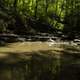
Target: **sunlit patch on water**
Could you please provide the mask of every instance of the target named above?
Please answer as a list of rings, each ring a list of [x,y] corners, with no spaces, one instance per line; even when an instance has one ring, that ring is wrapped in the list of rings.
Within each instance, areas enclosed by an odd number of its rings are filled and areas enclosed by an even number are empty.
[[[22,53],[22,52],[32,52],[32,51],[39,51],[39,50],[53,50],[54,51],[55,49],[57,50],[58,49],[62,50],[62,49],[66,48],[64,46],[68,46],[68,47],[71,46],[71,47],[74,47],[80,49],[80,47],[76,45],[72,45],[72,43],[70,44],[69,42],[56,42],[56,41],[47,41],[47,42],[36,41],[36,42],[16,42],[16,43],[11,43],[6,45],[6,46],[0,47],[0,53],[7,53],[7,52],[17,52],[17,53]],[[64,46],[63,46],[64,45]]]

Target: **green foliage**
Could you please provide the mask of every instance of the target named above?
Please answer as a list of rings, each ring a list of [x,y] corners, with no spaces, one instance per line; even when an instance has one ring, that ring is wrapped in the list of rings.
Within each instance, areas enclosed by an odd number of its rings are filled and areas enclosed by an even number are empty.
[[[7,26],[7,27],[5,26],[6,29],[10,23],[11,25],[14,19],[14,25],[13,23],[14,27],[17,20],[18,21],[17,17],[16,19],[17,15],[20,20],[21,18],[21,21],[19,23],[25,24],[23,25],[26,26],[28,25],[29,27],[27,27],[27,31],[28,29],[29,28],[31,27],[27,24],[29,24],[27,20],[31,18],[33,18],[35,20],[39,20],[39,19],[46,23],[47,23],[58,29],[66,31],[64,30],[66,30],[70,32],[71,30],[75,30],[76,28],[76,32],[78,30],[80,30],[79,26],[80,26],[79,22],[80,20],[79,18],[80,14],[79,16],[80,10],[79,12],[80,6],[80,1],[78,0],[1,0],[0,3],[0,20],[2,20],[5,22],[2,24],[5,24],[6,22]],[[3,31],[5,30],[2,30],[2,25],[0,29],[1,32],[1,30]],[[1,25],[1,21],[0,23]],[[13,27],[12,25],[11,27]],[[22,28],[24,28],[23,26]]]
[[[72,1],[74,0],[69,0],[71,1],[66,1],[66,3],[67,3],[65,8],[66,10],[65,14],[66,12],[66,14],[64,18],[65,23],[66,23],[64,27],[64,32],[70,33],[75,35],[75,34],[79,33],[80,29],[80,23],[79,25],[80,18],[79,20],[80,14],[79,16],[80,10],[79,12],[80,7],[79,3],[80,5],[80,1],[76,0]]]

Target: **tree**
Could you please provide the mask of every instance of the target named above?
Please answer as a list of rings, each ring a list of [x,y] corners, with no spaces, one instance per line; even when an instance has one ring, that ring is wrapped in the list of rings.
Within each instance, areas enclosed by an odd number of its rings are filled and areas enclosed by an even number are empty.
[[[71,0],[70,1],[66,0],[66,1],[66,8],[65,6],[66,10],[66,13],[64,14],[66,14],[64,18],[64,22],[65,22],[63,31],[65,32],[63,33],[66,33],[70,35],[71,36],[75,36],[79,33],[80,29],[80,26],[79,21],[80,21],[79,17],[80,17],[79,13],[80,5],[78,4],[80,4],[79,0],[73,0],[75,1]],[[78,25],[77,26],[77,24],[78,24]]]

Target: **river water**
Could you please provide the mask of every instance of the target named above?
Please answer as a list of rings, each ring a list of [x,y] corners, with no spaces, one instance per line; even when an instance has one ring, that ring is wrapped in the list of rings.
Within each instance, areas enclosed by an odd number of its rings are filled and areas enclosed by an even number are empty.
[[[79,47],[75,45],[75,48],[74,45],[70,45],[68,42],[65,46],[65,42],[64,44],[60,43],[48,42],[18,42],[16,43],[7,44],[6,46],[2,47],[0,47],[0,80],[80,80],[80,47]]]

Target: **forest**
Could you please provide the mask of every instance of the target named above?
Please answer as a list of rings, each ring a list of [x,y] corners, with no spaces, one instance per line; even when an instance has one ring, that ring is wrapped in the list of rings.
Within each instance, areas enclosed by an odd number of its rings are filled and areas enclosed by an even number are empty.
[[[0,0],[0,80],[80,80],[80,0]]]
[[[21,35],[28,34],[46,33],[56,34],[60,32],[63,34],[67,35],[71,37],[75,38],[75,36],[80,35],[80,21],[79,23],[80,19],[80,1],[78,0],[0,0],[0,33],[6,33],[21,34]]]

